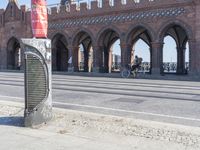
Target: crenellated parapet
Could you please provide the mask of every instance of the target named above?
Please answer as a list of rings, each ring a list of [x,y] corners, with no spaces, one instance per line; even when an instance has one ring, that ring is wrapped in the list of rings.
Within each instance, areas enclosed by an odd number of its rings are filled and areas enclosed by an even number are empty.
[[[28,13],[26,5],[17,6],[19,5],[14,1],[9,1],[9,2],[6,9],[4,10],[5,9],[0,9],[0,27],[3,26],[5,26],[5,24],[10,22],[19,21],[22,23],[26,23],[27,17],[28,19],[27,15]]]
[[[102,24],[107,25],[105,24],[119,23],[135,21],[156,19],[170,17],[176,17],[184,14],[188,11],[184,7],[192,3],[192,0],[184,0],[180,1],[168,0],[167,1],[163,0],[105,0],[101,1],[91,1],[91,3],[68,3],[65,5],[58,5],[55,7],[48,8],[49,16],[49,29],[56,30],[54,29],[59,29],[75,27],[87,25],[95,25]],[[177,6],[180,2],[180,4],[177,8]],[[179,7],[182,5],[183,7]]]
[[[141,9],[147,7],[149,8],[154,7],[161,7],[159,6],[165,7],[168,5],[172,5],[172,7],[174,7],[173,4],[175,4],[179,3],[184,4],[190,3],[194,0],[183,0],[179,1],[169,0],[165,1],[167,0],[97,0],[95,1],[91,1],[87,3],[85,2],[80,3],[82,2],[67,3],[64,5],[57,4],[55,7],[48,7],[48,11],[51,18],[53,18],[59,16],[63,16],[63,12],[66,16],[72,17],[73,16],[81,15],[79,16],[88,15],[92,15],[104,13],[104,14],[121,10],[122,11],[127,11],[132,10],[130,11]]]

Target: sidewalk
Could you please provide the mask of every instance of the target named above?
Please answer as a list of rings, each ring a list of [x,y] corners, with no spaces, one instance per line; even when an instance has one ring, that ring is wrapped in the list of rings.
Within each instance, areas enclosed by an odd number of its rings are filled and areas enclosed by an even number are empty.
[[[171,124],[161,123],[156,122],[132,119],[116,117],[114,116],[107,116],[98,114],[81,112],[54,108],[54,117],[52,121],[45,125],[32,129],[23,127],[23,104],[19,103],[0,101],[0,135],[1,133],[0,142],[1,140],[0,150],[41,150],[39,149],[46,150],[200,150],[200,128],[191,127]]]

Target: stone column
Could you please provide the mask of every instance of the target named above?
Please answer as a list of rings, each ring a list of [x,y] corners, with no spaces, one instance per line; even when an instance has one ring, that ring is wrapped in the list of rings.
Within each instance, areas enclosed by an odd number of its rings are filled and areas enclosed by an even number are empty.
[[[21,62],[20,66],[20,70],[24,70],[25,65],[24,67],[25,63],[24,58],[24,52],[22,48],[19,49],[21,50],[19,50],[21,54],[20,55],[20,60],[21,58],[20,62],[21,60],[20,64]]]
[[[88,67],[89,63],[89,53],[87,49],[85,49],[84,52],[84,72],[88,72],[89,70],[89,65]]]
[[[7,69],[7,48],[3,47],[2,47],[0,51],[0,57],[1,57],[0,61],[1,69]]]
[[[160,75],[158,74],[163,73],[163,64],[162,62],[163,58],[163,54],[162,56],[163,52],[162,53],[163,49],[163,43],[161,42],[151,42],[152,52],[152,69],[151,73],[156,75]]]
[[[73,51],[72,49],[72,57],[73,55],[72,59],[73,69],[74,72],[78,72],[79,70],[79,46],[72,47]]]
[[[93,48],[90,48],[88,52],[88,72],[91,72],[92,70],[92,66],[93,68],[92,64],[93,60],[92,59],[93,52]]]
[[[56,47],[52,47],[52,70],[55,71],[57,70],[57,48]]]
[[[111,73],[112,71],[112,65],[113,59],[112,55],[113,51],[111,50],[109,50],[108,57],[108,73]]]
[[[189,70],[189,74],[191,75],[195,75],[195,76],[200,74],[200,45],[199,43],[200,41],[198,42],[194,40],[189,40],[189,51],[190,55]]]
[[[97,45],[93,46],[93,72],[98,73],[102,70],[103,64],[103,46],[100,46]]]
[[[193,31],[194,35],[194,39],[193,41],[189,40],[189,42],[191,46],[190,51],[191,49],[191,62],[192,60],[191,67],[191,74],[193,74],[199,78],[200,72],[200,16],[199,18],[200,14],[200,1],[198,0],[194,0],[195,8],[196,12],[195,13],[195,28],[194,28],[195,30]]]
[[[108,73],[109,71],[109,63],[108,65],[109,57],[109,52],[108,52],[106,47],[104,47],[104,52],[103,56],[104,60],[102,61],[104,61],[103,66],[103,71],[104,73]]]
[[[177,74],[184,74],[185,72],[185,53],[186,47],[177,47]]]
[[[121,49],[121,72],[126,66],[126,65],[131,63],[131,54],[132,50],[130,44],[125,43],[121,43],[120,45]]]
[[[135,50],[135,44],[132,48],[130,47],[131,50],[130,59],[131,64],[133,64],[134,60]]]

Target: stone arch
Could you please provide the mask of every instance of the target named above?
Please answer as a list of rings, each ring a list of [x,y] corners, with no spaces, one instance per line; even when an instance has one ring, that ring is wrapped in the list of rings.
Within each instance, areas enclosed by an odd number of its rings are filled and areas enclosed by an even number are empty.
[[[49,38],[53,40],[54,37],[59,34],[63,35],[66,39],[69,45],[71,42],[71,37],[63,30],[57,30],[57,31],[49,34]]]
[[[97,45],[101,45],[102,47],[101,43],[102,43],[101,39],[102,41],[102,35],[107,31],[111,30],[117,33],[120,39],[122,39],[122,32],[120,31],[121,30],[116,27],[117,26],[112,25],[108,25],[110,26],[106,26],[101,29],[97,34],[97,39],[96,37],[97,41]]]
[[[55,71],[68,71],[68,65],[69,55],[68,44],[69,44],[67,40],[65,35],[61,33],[57,32],[56,34],[53,34],[52,39],[52,70]]]
[[[20,41],[19,39],[15,37],[12,37],[8,40],[7,45],[7,69],[9,69],[20,70],[20,69],[22,66],[22,52],[20,46]]]
[[[169,28],[175,25],[179,26],[185,30],[188,37],[188,40],[193,39],[193,35],[194,37],[192,30],[192,28],[186,23],[180,20],[169,20],[167,21],[162,24],[161,25],[161,26],[158,31],[157,38],[157,40],[162,42],[162,40],[165,35],[165,34]]]
[[[79,30],[74,34],[74,35],[72,39],[73,51],[73,63],[75,71],[78,71],[91,72],[93,67],[93,46],[94,40],[95,40],[93,35],[90,31],[83,28]]]
[[[127,33],[126,38],[126,43],[131,46],[131,50],[127,52],[128,56],[128,59],[130,63],[133,63],[134,61],[134,57],[135,53],[139,52],[139,51],[135,51],[137,46],[136,46],[138,41],[141,42],[143,41],[147,46],[143,45],[145,46],[145,49],[149,47],[149,52],[148,50],[149,55],[146,62],[144,60],[141,68],[146,71],[151,73],[152,63],[152,48],[151,44],[152,42],[155,38],[155,33],[148,25],[142,24],[136,24],[131,26],[130,27]],[[140,51],[140,56],[138,57],[146,57],[146,54],[145,54]],[[150,59],[150,63],[149,61]]]
[[[163,43],[164,43],[164,39],[166,36],[170,36],[171,37],[175,40],[176,44],[177,58],[177,64],[172,65],[175,66],[176,66],[176,74],[184,74],[187,72],[185,66],[185,59],[186,43],[191,39],[193,39],[193,35],[191,27],[182,21],[178,20],[169,20],[163,24],[159,30],[157,40]],[[163,62],[163,54],[164,56],[163,52],[163,48],[162,51],[162,64]],[[167,69],[163,68],[163,73],[165,69],[166,70]],[[163,64],[163,67],[167,65]]]
[[[76,43],[74,42],[78,42],[75,40],[77,40],[77,36],[81,33],[87,33],[90,37],[92,41],[92,43],[94,43],[96,39],[91,31],[85,28],[81,28],[79,29],[75,32],[73,33],[72,40],[72,45]]]
[[[133,31],[138,29],[142,28],[146,30],[152,42],[153,41],[154,41],[156,37],[155,31],[149,26],[146,24],[141,23],[137,24],[134,24],[130,26],[127,32],[125,39],[126,43],[129,43],[129,40],[131,35]]]
[[[114,56],[112,54],[112,45],[119,39],[121,42],[121,37],[122,35],[119,29],[118,29],[114,26],[107,26],[103,28],[102,28],[98,34],[97,35],[97,45],[99,45],[101,50],[99,52],[100,62],[101,66],[100,70],[101,72],[110,73],[112,72],[112,67],[113,63],[112,61]]]

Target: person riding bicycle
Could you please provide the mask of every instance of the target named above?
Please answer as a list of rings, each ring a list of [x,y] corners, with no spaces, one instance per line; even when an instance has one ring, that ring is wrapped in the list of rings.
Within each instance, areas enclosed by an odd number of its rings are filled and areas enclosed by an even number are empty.
[[[126,67],[126,69],[125,67],[121,73],[121,75],[123,78],[127,78],[132,74],[134,78],[136,77],[139,69],[142,63],[142,58],[139,58],[136,54],[133,65],[132,64],[128,64]]]
[[[140,66],[142,62],[142,58],[140,58],[136,55],[134,60],[134,64],[132,66],[132,71],[135,71],[136,68],[137,70]]]

